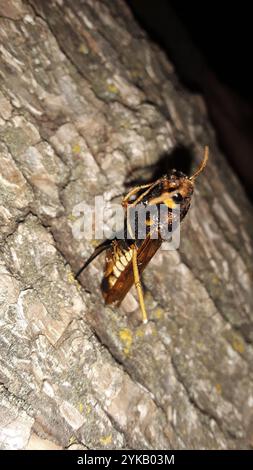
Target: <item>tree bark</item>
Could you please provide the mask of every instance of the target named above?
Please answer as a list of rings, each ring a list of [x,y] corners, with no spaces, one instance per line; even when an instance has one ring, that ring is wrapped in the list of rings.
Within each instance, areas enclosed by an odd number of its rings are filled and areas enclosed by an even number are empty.
[[[1,189],[0,194],[1,248],[0,431],[1,448],[94,448],[197,449],[249,448],[253,446],[253,396],[252,375],[253,353],[252,294],[252,214],[243,190],[219,150],[201,97],[189,93],[183,88],[166,56],[140,29],[123,0],[27,1],[0,1],[0,113]],[[141,167],[149,180],[164,162],[171,163],[174,148],[182,147],[183,165],[189,163],[188,156],[193,155],[192,168],[200,161],[204,145],[210,146],[210,159],[206,171],[198,180],[193,204],[182,228],[180,251],[158,251],[143,275],[150,322],[142,326],[134,288],[127,296],[120,308],[105,307],[99,287],[103,269],[103,254],[93,263],[77,283],[73,275],[92,251],[92,243],[84,239],[78,240],[73,236],[74,208],[81,202],[92,204],[96,195],[104,195],[109,199],[126,191],[125,183],[130,174],[135,177]]]

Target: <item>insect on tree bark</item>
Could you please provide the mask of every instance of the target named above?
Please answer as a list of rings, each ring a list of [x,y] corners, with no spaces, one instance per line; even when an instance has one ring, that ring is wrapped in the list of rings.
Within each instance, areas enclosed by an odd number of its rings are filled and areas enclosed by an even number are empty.
[[[122,200],[122,204],[126,211],[125,227],[123,231],[124,239],[115,238],[111,241],[106,240],[96,248],[94,252],[76,274],[77,279],[83,271],[102,251],[107,250],[104,276],[102,282],[102,293],[107,304],[117,303],[119,305],[134,283],[135,284],[141,309],[143,322],[147,323],[148,319],[144,299],[140,276],[162,243],[165,230],[172,236],[173,232],[184,218],[189,209],[196,179],[206,166],[208,158],[208,147],[206,147],[203,160],[194,174],[190,177],[174,169],[170,175],[166,175],[154,182],[133,188]],[[140,210],[141,208],[146,216],[143,220],[145,227],[145,235],[139,238]],[[156,214],[152,215],[151,206],[156,206]],[[162,213],[161,208],[162,204],[166,211]]]

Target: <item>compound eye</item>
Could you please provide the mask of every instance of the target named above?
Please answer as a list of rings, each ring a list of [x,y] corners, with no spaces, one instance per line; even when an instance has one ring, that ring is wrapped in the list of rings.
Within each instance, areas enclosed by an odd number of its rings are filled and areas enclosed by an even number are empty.
[[[183,196],[179,193],[175,193],[172,197],[173,201],[176,203],[181,203],[183,200]]]

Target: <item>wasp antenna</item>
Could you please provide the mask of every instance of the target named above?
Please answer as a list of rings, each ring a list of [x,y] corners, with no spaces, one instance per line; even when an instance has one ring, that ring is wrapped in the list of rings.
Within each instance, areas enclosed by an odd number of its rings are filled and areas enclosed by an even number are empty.
[[[204,156],[203,159],[195,173],[189,178],[189,179],[194,181],[196,177],[198,177],[201,172],[203,171],[206,166],[208,160],[209,154],[209,150],[208,146],[205,146],[204,152]]]
[[[75,275],[75,279],[77,279],[80,275],[91,262],[102,252],[107,249],[108,249],[112,242],[112,240],[104,240],[103,242],[96,247],[94,251],[91,255],[77,272]]]

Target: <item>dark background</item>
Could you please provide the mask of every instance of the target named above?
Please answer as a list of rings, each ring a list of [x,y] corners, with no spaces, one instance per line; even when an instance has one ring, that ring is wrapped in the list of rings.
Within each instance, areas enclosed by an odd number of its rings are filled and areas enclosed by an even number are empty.
[[[203,2],[176,0],[127,0],[135,16],[151,37],[163,47],[167,52],[169,59],[173,62],[180,80],[194,93],[201,93],[205,100],[210,117],[216,130],[218,142],[230,164],[234,169],[241,181],[249,198],[253,201],[253,94],[252,85],[253,81],[252,64],[252,16],[249,5],[245,1],[240,3],[207,1]]]

